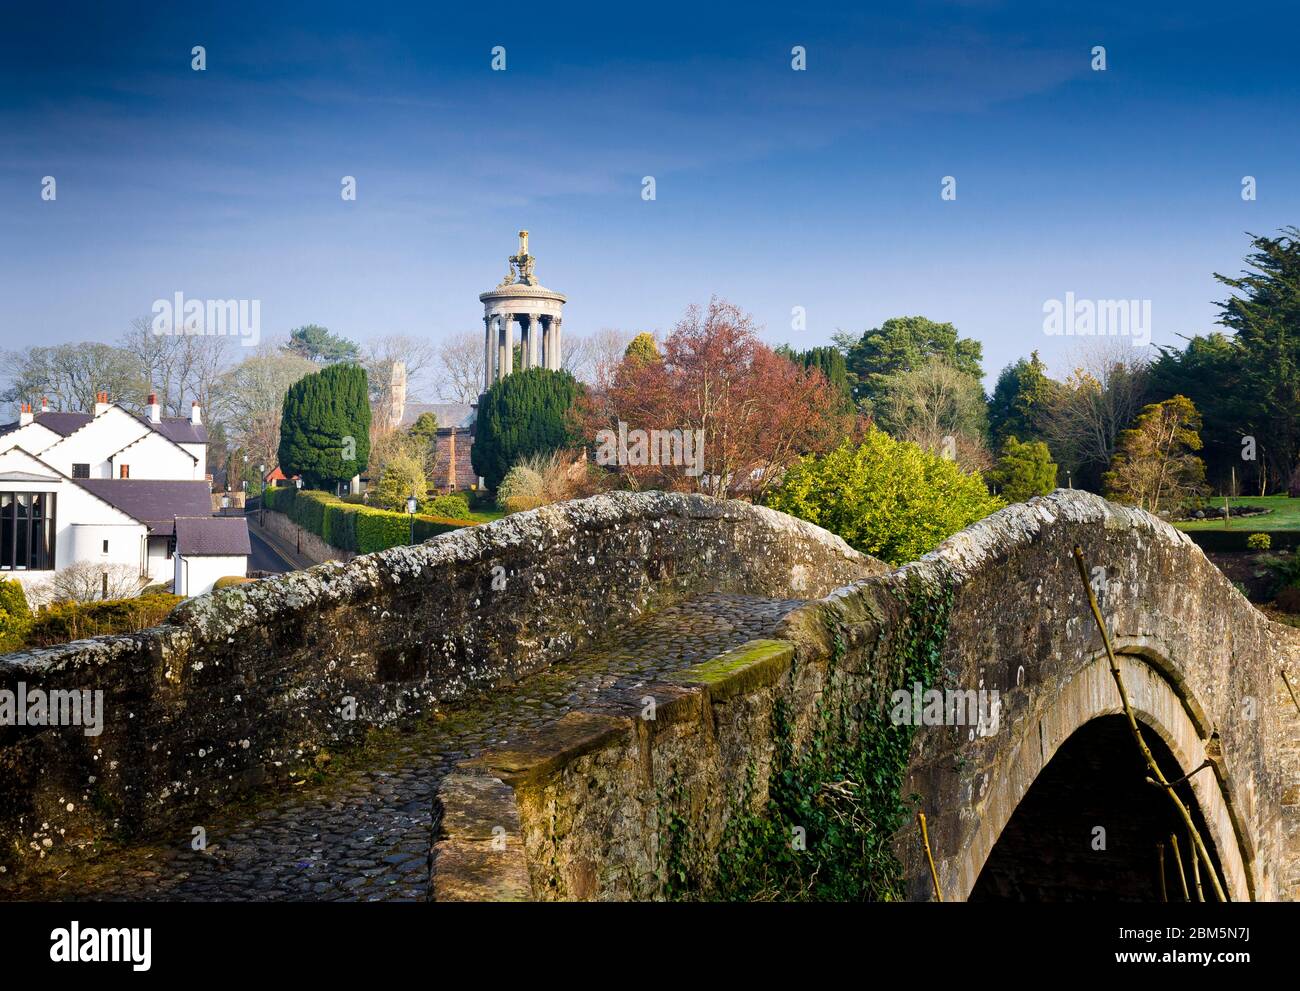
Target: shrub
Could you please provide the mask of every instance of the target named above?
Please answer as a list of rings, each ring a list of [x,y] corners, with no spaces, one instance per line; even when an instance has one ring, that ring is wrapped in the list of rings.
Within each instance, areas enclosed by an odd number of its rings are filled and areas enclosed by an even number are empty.
[[[519,464],[510,469],[497,487],[497,497],[499,505],[508,512],[518,512],[532,509],[545,504],[545,484],[541,474],[534,469],[524,464]]]
[[[445,518],[462,519],[467,519],[471,511],[468,498],[465,494],[455,493],[435,496],[425,501],[421,508],[423,514]]]
[[[232,576],[219,577],[214,583],[213,589],[216,590],[252,582],[254,580],[245,576]]]
[[[90,637],[130,633],[158,625],[184,597],[171,594],[157,594],[123,599],[86,603],[62,602],[42,608],[34,618],[27,639],[27,647],[50,646]]]
[[[411,538],[411,520],[408,514],[348,503],[328,493],[311,490],[286,489],[276,490],[275,499],[266,507],[283,513],[306,530],[315,534],[334,548],[365,554],[408,543]],[[417,514],[414,521],[415,541],[421,541],[433,536],[466,526],[477,525],[473,520]]]
[[[1052,461],[1048,446],[1043,442],[1022,442],[1013,435],[1008,437],[1003,446],[1002,452],[989,476],[989,482],[1007,502],[1023,502],[1033,497],[1050,493],[1056,487],[1057,465]]]
[[[1251,533],[1246,541],[1246,545],[1249,550],[1266,551],[1270,549],[1272,543],[1270,535],[1266,533]]]
[[[824,457],[806,457],[792,466],[766,504],[837,533],[855,548],[894,564],[907,562],[934,548],[940,541],[1003,506],[1004,502],[988,493],[979,474],[964,474],[954,463],[908,442],[896,441],[880,430],[872,427],[858,446],[848,441]]]
[[[31,612],[22,586],[18,581],[11,579],[0,579],[0,653],[6,653],[22,649],[26,641],[32,622]]]
[[[427,494],[427,482],[424,465],[416,458],[405,452],[399,452],[390,457],[384,467],[377,487],[373,495],[373,502],[376,507],[399,512],[405,512],[407,498],[414,495],[418,501],[423,501]]]
[[[585,390],[568,372],[531,368],[505,377],[494,384],[482,398],[477,417],[476,434],[471,453],[472,468],[482,477],[489,488],[496,489],[510,468],[526,456],[571,447],[578,439],[569,418],[570,410]]]

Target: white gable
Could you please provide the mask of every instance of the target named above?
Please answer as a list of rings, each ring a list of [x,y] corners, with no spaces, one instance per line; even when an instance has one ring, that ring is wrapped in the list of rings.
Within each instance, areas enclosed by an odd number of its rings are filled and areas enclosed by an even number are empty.
[[[112,467],[110,460],[112,455],[151,432],[149,426],[114,404],[80,428],[41,452],[42,458],[65,474],[73,476],[73,464],[88,464],[90,478],[110,478]],[[193,478],[189,473],[182,478]]]
[[[34,421],[29,424],[0,436],[0,450],[6,450],[12,447],[20,447],[27,451],[39,454],[62,439],[62,435]]]
[[[189,452],[160,434],[146,428],[145,434],[113,454],[109,460],[109,478],[122,478],[122,466],[128,467],[127,477],[134,479],[164,479],[175,480],[194,479],[203,480],[203,475],[198,472],[199,463]]]

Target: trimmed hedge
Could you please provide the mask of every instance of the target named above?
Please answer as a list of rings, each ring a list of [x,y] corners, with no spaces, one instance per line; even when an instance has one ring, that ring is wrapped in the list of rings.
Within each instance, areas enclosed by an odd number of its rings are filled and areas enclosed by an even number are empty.
[[[1228,529],[1204,529],[1183,531],[1205,551],[1229,552],[1254,550],[1247,545],[1249,538],[1260,531],[1252,531],[1245,529]],[[1271,549],[1275,551],[1300,547],[1300,530],[1269,530],[1268,534],[1271,538]]]
[[[370,553],[410,543],[411,520],[409,515],[346,502],[326,492],[286,487],[267,490],[266,508],[285,514],[305,529],[315,534],[333,547],[362,554]],[[414,521],[414,535],[417,542],[464,527],[477,525],[475,521],[416,514]]]
[[[33,618],[25,643],[26,648],[50,646],[90,637],[130,633],[159,625],[184,597],[165,593],[86,603],[62,602],[42,608]]]

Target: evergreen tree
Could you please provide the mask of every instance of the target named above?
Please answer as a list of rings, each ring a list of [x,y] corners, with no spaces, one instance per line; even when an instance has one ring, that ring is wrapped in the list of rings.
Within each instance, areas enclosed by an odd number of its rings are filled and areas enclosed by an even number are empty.
[[[357,344],[340,336],[333,334],[326,328],[313,324],[309,324],[292,330],[285,350],[320,364],[357,361],[359,356],[359,348]]]
[[[936,322],[922,316],[889,318],[880,327],[866,330],[857,341],[847,334],[836,334],[836,343],[846,350],[847,368],[858,404],[864,413],[872,414],[889,378],[900,373],[918,369],[931,357],[943,358],[956,369],[973,377],[977,383],[982,379],[982,345],[977,340],[959,337],[953,324]]]
[[[367,377],[364,369],[355,364],[336,364],[301,379],[289,388],[284,401],[278,454],[280,467],[286,475],[301,474],[308,488],[332,488],[365,470],[369,456],[370,412]]]
[[[1004,368],[1000,374],[989,402],[989,427],[994,447],[999,449],[1011,435],[1031,441],[1043,439],[1046,416],[1056,383],[1046,375],[1046,366],[1035,349],[1028,360],[1023,358]]]
[[[1046,495],[1056,487],[1057,466],[1052,460],[1047,444],[1038,440],[1022,442],[1012,435],[1007,437],[998,460],[988,479],[991,488],[1009,502],[1023,502],[1034,496]]]
[[[569,416],[570,410],[583,392],[583,388],[569,372],[532,368],[509,375],[493,384],[481,401],[477,416],[475,438],[471,453],[472,466],[490,488],[495,490],[511,467],[527,456],[571,447],[580,442]]]
[[[1215,273],[1216,279],[1237,293],[1219,304],[1221,324],[1236,332],[1236,340],[1244,352],[1240,392],[1249,402],[1248,417],[1268,471],[1267,486],[1285,485],[1300,456],[1300,228],[1288,227],[1275,238],[1252,236],[1253,253],[1246,260],[1253,269],[1234,279]]]
[[[842,396],[844,400],[844,407],[851,410],[853,405],[853,391],[850,383],[846,360],[843,352],[836,346],[821,346],[800,352],[795,351],[788,346],[783,345],[775,350],[805,368],[818,368],[823,373],[837,395]]]

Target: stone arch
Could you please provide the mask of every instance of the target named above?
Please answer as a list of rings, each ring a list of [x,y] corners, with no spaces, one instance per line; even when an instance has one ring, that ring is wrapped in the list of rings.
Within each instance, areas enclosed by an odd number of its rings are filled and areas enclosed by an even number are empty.
[[[1026,722],[1024,734],[1004,750],[1002,762],[984,773],[987,786],[985,810],[971,839],[943,868],[951,886],[944,897],[964,901],[972,891],[995,845],[1028,791],[1068,740],[1098,718],[1123,713],[1106,656],[1100,653],[1054,695],[1035,720]],[[1151,659],[1149,643],[1116,645],[1121,674],[1143,732],[1155,732],[1186,775],[1217,750],[1211,728],[1195,714],[1203,711],[1196,701],[1181,694]],[[1236,901],[1253,900],[1256,888],[1253,846],[1231,807],[1231,787],[1219,778],[1221,763],[1196,774],[1190,783],[1223,872],[1227,896]]]

